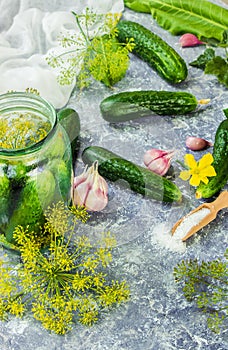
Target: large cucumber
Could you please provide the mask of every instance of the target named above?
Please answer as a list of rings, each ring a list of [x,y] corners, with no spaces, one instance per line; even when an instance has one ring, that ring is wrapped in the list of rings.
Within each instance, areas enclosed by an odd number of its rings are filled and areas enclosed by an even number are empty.
[[[145,196],[156,200],[168,202],[179,201],[181,200],[182,196],[180,189],[172,182],[167,179],[129,161],[104,148],[96,146],[92,146],[85,148],[82,154],[83,163],[90,165],[95,161],[98,161],[98,170],[100,174],[111,181],[124,180],[126,181],[132,190]]]
[[[216,132],[214,145],[213,150],[213,156],[214,160],[212,164],[216,172],[216,176],[210,178],[208,184],[201,183],[197,188],[196,193],[196,198],[209,198],[218,192],[225,186],[228,181],[228,119],[221,122]]]
[[[153,68],[157,71],[160,76],[166,80],[171,83],[179,83],[186,79],[188,73],[186,64],[182,57],[170,46],[160,37],[152,32],[148,29],[138,23],[130,21],[122,20],[117,24],[118,34],[118,40],[121,42],[127,42],[130,38],[134,39],[135,46],[132,52],[146,62]]]
[[[115,94],[108,97],[101,101],[100,106],[101,113],[104,119],[110,122],[123,122],[142,117],[149,116],[153,113],[160,115],[179,115],[188,113],[194,111],[198,104],[196,97],[190,93],[186,92],[158,91],[148,90],[144,91],[128,91]]]
[[[31,231],[38,232],[40,231],[40,227],[44,224],[44,211],[52,201],[55,191],[56,186],[54,177],[52,173],[48,170],[44,170],[43,172],[34,172],[34,175],[30,177],[21,191],[18,200],[17,204],[13,212],[6,230],[5,235],[8,242],[12,243],[14,240],[13,235],[15,227],[19,225],[23,226],[24,228],[28,226]]]

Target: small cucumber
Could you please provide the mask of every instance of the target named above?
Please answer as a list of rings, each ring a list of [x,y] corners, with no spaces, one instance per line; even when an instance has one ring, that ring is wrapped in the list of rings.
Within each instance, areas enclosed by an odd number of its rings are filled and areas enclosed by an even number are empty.
[[[228,118],[228,108],[227,108],[223,110],[224,113],[227,118]]]
[[[72,156],[74,162],[76,160],[79,149],[79,143],[80,125],[80,121],[78,113],[73,109],[69,108],[65,108],[65,109],[60,110],[57,115],[60,123],[63,126],[67,133],[70,141],[71,142]]]
[[[129,39],[133,38],[135,46],[132,52],[150,65],[154,69],[155,69],[160,76],[169,82],[174,84],[179,83],[186,79],[188,72],[186,64],[183,58],[170,46],[160,37],[152,32],[148,29],[138,23],[130,21],[122,20],[117,24],[118,36],[118,41],[126,43]]]
[[[194,111],[198,104],[196,97],[190,93],[186,92],[159,91],[148,90],[144,91],[134,91],[117,93],[108,97],[101,101],[100,106],[101,113],[104,119],[113,123],[127,121],[147,116],[151,116],[152,112],[158,115],[179,115],[188,113]]]
[[[173,183],[167,179],[129,161],[104,148],[96,146],[91,146],[83,150],[82,159],[85,164],[91,165],[94,161],[98,161],[98,170],[100,175],[112,181],[125,180],[132,190],[145,196],[157,200],[167,202],[180,201],[182,197],[180,189]]]
[[[214,160],[212,165],[213,165],[217,175],[210,178],[208,184],[201,183],[197,188],[196,193],[196,198],[209,198],[218,192],[225,186],[228,181],[228,119],[221,122],[216,132],[214,145],[213,150],[213,156]]]

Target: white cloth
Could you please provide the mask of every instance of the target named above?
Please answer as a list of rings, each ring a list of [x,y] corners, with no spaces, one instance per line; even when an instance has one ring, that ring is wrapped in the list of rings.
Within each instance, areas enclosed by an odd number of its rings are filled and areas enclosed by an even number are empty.
[[[37,0],[1,0],[0,7],[0,94],[4,93],[10,90],[23,91],[27,88],[34,88],[38,90],[41,96],[53,104],[55,108],[61,108],[67,104],[75,84],[61,86],[57,81],[57,71],[54,70],[47,64],[46,59],[48,52],[54,48],[59,46],[58,39],[59,35],[69,30],[76,31],[77,28],[74,16],[71,12],[82,13],[88,7],[98,13],[116,12],[121,13],[124,8],[123,0],[86,0],[82,1],[74,0],[45,0],[41,1]]]

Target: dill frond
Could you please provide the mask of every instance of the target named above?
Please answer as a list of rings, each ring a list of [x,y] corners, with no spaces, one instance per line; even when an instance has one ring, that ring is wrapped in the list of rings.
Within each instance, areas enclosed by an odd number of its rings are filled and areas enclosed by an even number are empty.
[[[228,307],[227,303],[228,297],[228,249],[226,249],[224,256],[225,260],[219,259],[215,259],[207,262],[205,261],[200,262],[196,259],[184,260],[177,265],[174,269],[174,273],[175,281],[181,285],[184,296],[190,302],[195,301],[198,308],[208,314],[208,326],[213,332],[219,333],[224,322],[228,317]]]
[[[74,35],[70,33],[66,36],[62,36],[59,41],[63,50],[60,54],[56,55],[52,52],[47,58],[47,62],[51,67],[59,69],[58,81],[61,85],[72,84],[76,77],[76,83],[80,90],[89,85],[92,77],[97,80],[103,82],[106,86],[111,87],[125,76],[127,70],[129,65],[129,52],[131,52],[134,46],[133,38],[125,44],[117,42],[117,30],[116,26],[122,14],[117,13],[97,14],[87,8],[85,14],[78,14],[74,13],[77,26],[79,30],[79,34]]]
[[[42,245],[33,232],[30,232],[29,227],[24,228],[19,225],[14,232],[14,238],[20,253],[21,264],[14,268],[9,261],[0,260],[0,319],[4,320],[8,313],[20,317],[31,307],[34,318],[40,321],[45,328],[59,334],[64,334],[72,329],[75,322],[79,322],[85,325],[90,326],[98,320],[102,311],[129,299],[129,289],[125,282],[109,280],[108,275],[108,266],[112,259],[112,250],[116,243],[110,232],[102,234],[100,241],[96,246],[91,243],[88,237],[76,234],[76,227],[79,220],[83,223],[89,218],[84,207],[66,207],[61,201],[48,208],[45,213],[46,219],[45,233],[49,238],[49,245],[44,249],[40,249]]]

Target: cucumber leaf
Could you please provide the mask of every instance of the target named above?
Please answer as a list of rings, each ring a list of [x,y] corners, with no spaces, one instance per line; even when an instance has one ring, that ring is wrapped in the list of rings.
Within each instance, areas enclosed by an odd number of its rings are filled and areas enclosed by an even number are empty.
[[[219,56],[217,56],[215,57],[207,63],[204,72],[206,74],[212,74],[216,76],[217,76],[219,82],[223,84],[228,88],[228,63],[226,60]]]
[[[215,56],[215,51],[211,48],[207,48],[204,52],[203,54],[202,54],[195,60],[188,64],[190,64],[190,65],[200,69],[205,69],[207,63],[212,60]]]
[[[191,33],[197,36],[200,40],[204,39],[208,39],[212,42],[225,46],[227,46],[227,42],[225,41],[225,34],[228,28],[228,10],[224,8],[205,0],[196,1],[182,0],[124,0],[125,6],[126,6],[135,11],[151,13],[153,17],[159,25],[173,34],[178,35],[186,33]]]
[[[223,84],[227,87],[228,87],[228,58],[224,60],[224,58],[219,56],[215,56],[215,50],[211,48],[207,48],[196,60],[190,63],[190,65],[203,70],[205,74],[211,74],[216,76],[219,82]]]

